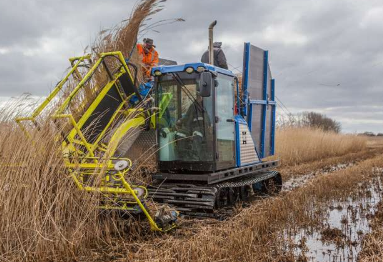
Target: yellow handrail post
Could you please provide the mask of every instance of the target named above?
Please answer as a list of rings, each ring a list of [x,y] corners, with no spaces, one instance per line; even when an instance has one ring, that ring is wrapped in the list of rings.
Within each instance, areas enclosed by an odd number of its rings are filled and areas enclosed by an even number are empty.
[[[129,183],[127,183],[126,179],[125,181],[124,174],[122,173],[117,174],[119,175],[124,186],[130,193],[133,197],[143,212],[147,218],[151,226],[151,229],[157,231],[162,231],[162,229],[158,227],[158,226],[144,206],[131,187]]]
[[[80,63],[84,61],[84,59],[89,58],[90,58],[90,55],[85,55],[87,56],[80,57],[75,65],[64,78],[64,79],[61,80],[54,90],[39,107],[33,112],[32,117],[35,118],[41,113],[41,112],[48,104],[57,94],[61,89],[66,81],[68,80],[70,76],[77,68]]]

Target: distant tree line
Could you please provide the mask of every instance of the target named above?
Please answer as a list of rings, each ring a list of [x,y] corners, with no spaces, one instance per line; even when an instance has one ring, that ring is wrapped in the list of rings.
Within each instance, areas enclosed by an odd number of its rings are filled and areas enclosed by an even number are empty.
[[[341,124],[338,122],[322,114],[314,112],[305,112],[302,114],[302,118],[303,126],[304,126],[322,129],[322,130],[327,131],[332,131],[338,134],[341,130]]]
[[[376,134],[372,132],[368,131],[365,132],[357,134],[361,136],[380,136],[378,137],[383,136],[383,133],[378,133]]]
[[[296,115],[289,115],[286,119],[286,117],[279,119],[278,124],[281,126],[288,126],[305,127],[316,128],[321,129],[328,132],[332,132],[339,133],[341,130],[341,124],[337,121],[326,116],[326,115],[314,112],[306,112]]]

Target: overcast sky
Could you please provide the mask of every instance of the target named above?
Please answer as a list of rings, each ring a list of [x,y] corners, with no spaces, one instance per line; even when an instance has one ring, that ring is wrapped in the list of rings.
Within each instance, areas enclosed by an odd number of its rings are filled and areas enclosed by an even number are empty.
[[[279,113],[291,112],[314,111],[323,113],[340,121],[345,132],[360,132],[364,131],[383,132],[383,0],[292,0],[288,1],[278,0],[259,1],[255,0],[170,0],[165,3],[165,9],[154,16],[151,22],[180,17],[187,21],[167,25],[157,28],[160,32],[148,32],[146,36],[154,39],[161,57],[175,60],[181,63],[198,61],[208,44],[207,27],[213,19],[219,20],[215,30],[215,40],[222,42],[231,69],[235,72],[242,71],[243,42],[247,42],[269,51],[272,75],[276,80],[277,95],[287,109],[279,109]],[[61,77],[69,64],[67,59],[72,56],[82,55],[84,49],[95,37],[101,29],[109,28],[128,17],[136,0],[0,0],[0,101],[12,96],[17,96],[27,92],[37,96],[47,95]]]

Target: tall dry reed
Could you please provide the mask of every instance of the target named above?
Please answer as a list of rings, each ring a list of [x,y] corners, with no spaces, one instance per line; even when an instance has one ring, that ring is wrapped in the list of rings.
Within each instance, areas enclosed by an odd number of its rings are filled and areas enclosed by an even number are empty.
[[[96,199],[90,198],[75,190],[74,185],[64,168],[61,156],[58,151],[59,145],[55,140],[53,130],[48,126],[42,126],[39,132],[29,131],[35,143],[31,143],[17,126],[12,123],[5,112],[2,112],[0,124],[0,152],[1,158],[0,175],[0,258],[19,261],[26,260],[43,260],[48,257],[71,257],[78,247],[83,245],[83,242],[99,232],[89,231],[97,225],[95,203]]]
[[[53,128],[46,119],[50,112],[45,113],[39,120],[39,130],[28,125],[26,126],[33,139],[29,140],[14,121],[15,115],[26,115],[25,107],[13,104],[0,110],[0,261],[74,261],[81,255],[85,254],[100,243],[109,243],[117,237],[122,237],[128,226],[129,233],[134,233],[125,222],[120,222],[107,214],[104,219],[100,218],[100,212],[97,208],[100,198],[94,194],[86,194],[78,191],[63,164],[62,154],[59,150],[60,142],[55,139],[59,130]],[[94,44],[93,54],[95,58],[98,52],[107,51],[122,51],[125,56],[129,54],[137,40],[138,33],[147,18],[161,9],[158,3],[165,2],[158,0],[143,0],[138,3],[130,18],[124,22],[111,34],[107,38]],[[75,78],[61,95],[67,94],[76,84]],[[78,103],[82,103],[90,94],[83,93]],[[59,99],[50,106],[48,111],[53,109]],[[16,107],[20,112],[14,112]]]
[[[277,128],[276,137],[276,151],[277,157],[281,160],[281,164],[287,166],[292,165],[296,165],[307,162],[326,158],[330,157],[343,155],[348,153],[361,151],[366,148],[367,139],[366,138],[354,135],[340,134],[325,131],[318,129],[295,127]]]

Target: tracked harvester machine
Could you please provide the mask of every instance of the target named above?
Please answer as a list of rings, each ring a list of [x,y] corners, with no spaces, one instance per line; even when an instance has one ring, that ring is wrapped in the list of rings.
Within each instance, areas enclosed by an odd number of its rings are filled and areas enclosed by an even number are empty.
[[[166,231],[174,227],[178,212],[190,216],[214,216],[220,208],[231,206],[240,200],[246,200],[254,193],[277,193],[282,183],[280,174],[272,169],[277,166],[278,161],[262,161],[266,157],[274,155],[275,141],[275,82],[271,75],[268,60],[268,52],[254,46],[245,42],[242,82],[241,86],[237,76],[230,71],[214,66],[211,47],[210,63],[190,63],[182,65],[159,66],[152,69],[153,82],[139,85],[136,80],[137,68],[126,62],[120,51],[99,54],[97,61],[90,61],[90,55],[70,59],[72,67],[67,76],[59,83],[51,94],[29,117],[18,118],[17,123],[29,134],[24,122],[28,122],[38,127],[37,119],[53,100],[60,105],[49,116],[60,135],[61,147],[67,170],[80,190],[102,193],[103,197],[99,208],[122,210],[135,213],[143,213],[147,218],[153,230]],[[128,182],[132,164],[132,150],[144,139],[156,147],[158,172],[152,174],[153,182],[150,186],[132,185]],[[147,199],[170,205],[178,211],[152,216],[145,205]],[[77,79],[76,86],[60,100],[55,99],[70,78]],[[80,99],[85,100],[74,110],[72,104]],[[86,89],[93,95],[84,99],[84,93]],[[106,77],[97,77],[97,73],[106,71]],[[210,43],[212,44],[212,24]]]

